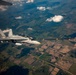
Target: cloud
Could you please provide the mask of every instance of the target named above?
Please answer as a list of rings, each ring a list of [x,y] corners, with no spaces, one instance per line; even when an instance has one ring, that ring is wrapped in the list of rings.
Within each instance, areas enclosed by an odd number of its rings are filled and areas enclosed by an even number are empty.
[[[22,16],[18,16],[16,17],[14,18],[16,19],[22,19]]]
[[[35,1],[33,0],[27,0],[26,3],[33,3]]]
[[[33,29],[34,28],[30,28],[29,26],[28,30],[32,31]]]
[[[49,7],[46,7],[47,10],[51,10],[53,8]]]
[[[40,6],[42,7],[37,7],[38,10],[45,11],[46,9],[47,8]]]
[[[23,5],[25,2],[25,0],[9,0],[9,2],[10,2],[15,6],[17,7],[17,4],[19,6],[23,6]]]
[[[52,20],[52,18],[47,18],[46,20],[47,22],[51,22]]]
[[[51,17],[46,20],[48,22],[52,22],[50,21],[57,22],[61,22],[63,18],[64,17],[60,15],[56,15],[53,17]]]
[[[45,7],[41,6],[36,8],[41,11],[50,10],[52,8],[50,7]]]

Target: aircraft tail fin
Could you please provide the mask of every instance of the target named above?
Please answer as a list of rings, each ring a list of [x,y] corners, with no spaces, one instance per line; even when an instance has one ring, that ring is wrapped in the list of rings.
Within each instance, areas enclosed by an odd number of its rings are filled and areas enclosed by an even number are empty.
[[[9,36],[13,36],[12,28],[11,30],[10,28],[8,36],[11,37]]]
[[[0,36],[1,38],[5,38],[6,37],[4,33],[3,33],[1,29],[0,30]]]

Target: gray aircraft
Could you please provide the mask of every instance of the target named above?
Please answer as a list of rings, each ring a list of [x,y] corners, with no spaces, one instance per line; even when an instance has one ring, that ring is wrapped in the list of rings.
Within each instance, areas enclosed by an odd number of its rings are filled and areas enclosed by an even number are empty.
[[[4,6],[8,5],[8,6],[12,5],[12,3],[1,0],[0,1],[0,5],[4,5]]]
[[[16,44],[14,45],[23,45],[24,43],[35,44],[39,44],[41,43],[35,40],[31,40],[30,38],[17,35],[13,35],[12,29],[8,29],[3,31],[0,29],[0,41],[1,43],[6,42],[12,42]],[[4,34],[9,33],[6,35]]]

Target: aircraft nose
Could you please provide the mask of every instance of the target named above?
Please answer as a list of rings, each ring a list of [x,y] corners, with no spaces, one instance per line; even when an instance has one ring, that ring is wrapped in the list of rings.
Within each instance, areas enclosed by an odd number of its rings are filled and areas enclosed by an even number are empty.
[[[35,44],[42,44],[40,42],[36,41],[35,40]]]
[[[41,44],[39,41],[38,44]]]
[[[41,43],[37,41],[33,41],[30,43],[35,44],[39,44],[37,45],[41,44]]]

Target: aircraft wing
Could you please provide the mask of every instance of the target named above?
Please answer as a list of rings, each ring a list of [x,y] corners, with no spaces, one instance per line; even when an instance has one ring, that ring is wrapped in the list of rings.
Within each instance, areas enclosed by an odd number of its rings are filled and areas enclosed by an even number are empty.
[[[3,42],[9,43],[9,42],[13,43],[18,46],[21,46],[23,44],[19,41],[21,40],[13,39],[1,39],[0,37],[0,43],[5,43]]]
[[[23,39],[14,39],[4,38],[0,38],[0,42],[13,42],[14,43],[19,42]]]
[[[8,6],[12,5],[12,3],[1,0],[0,1],[0,5],[8,5]]]

